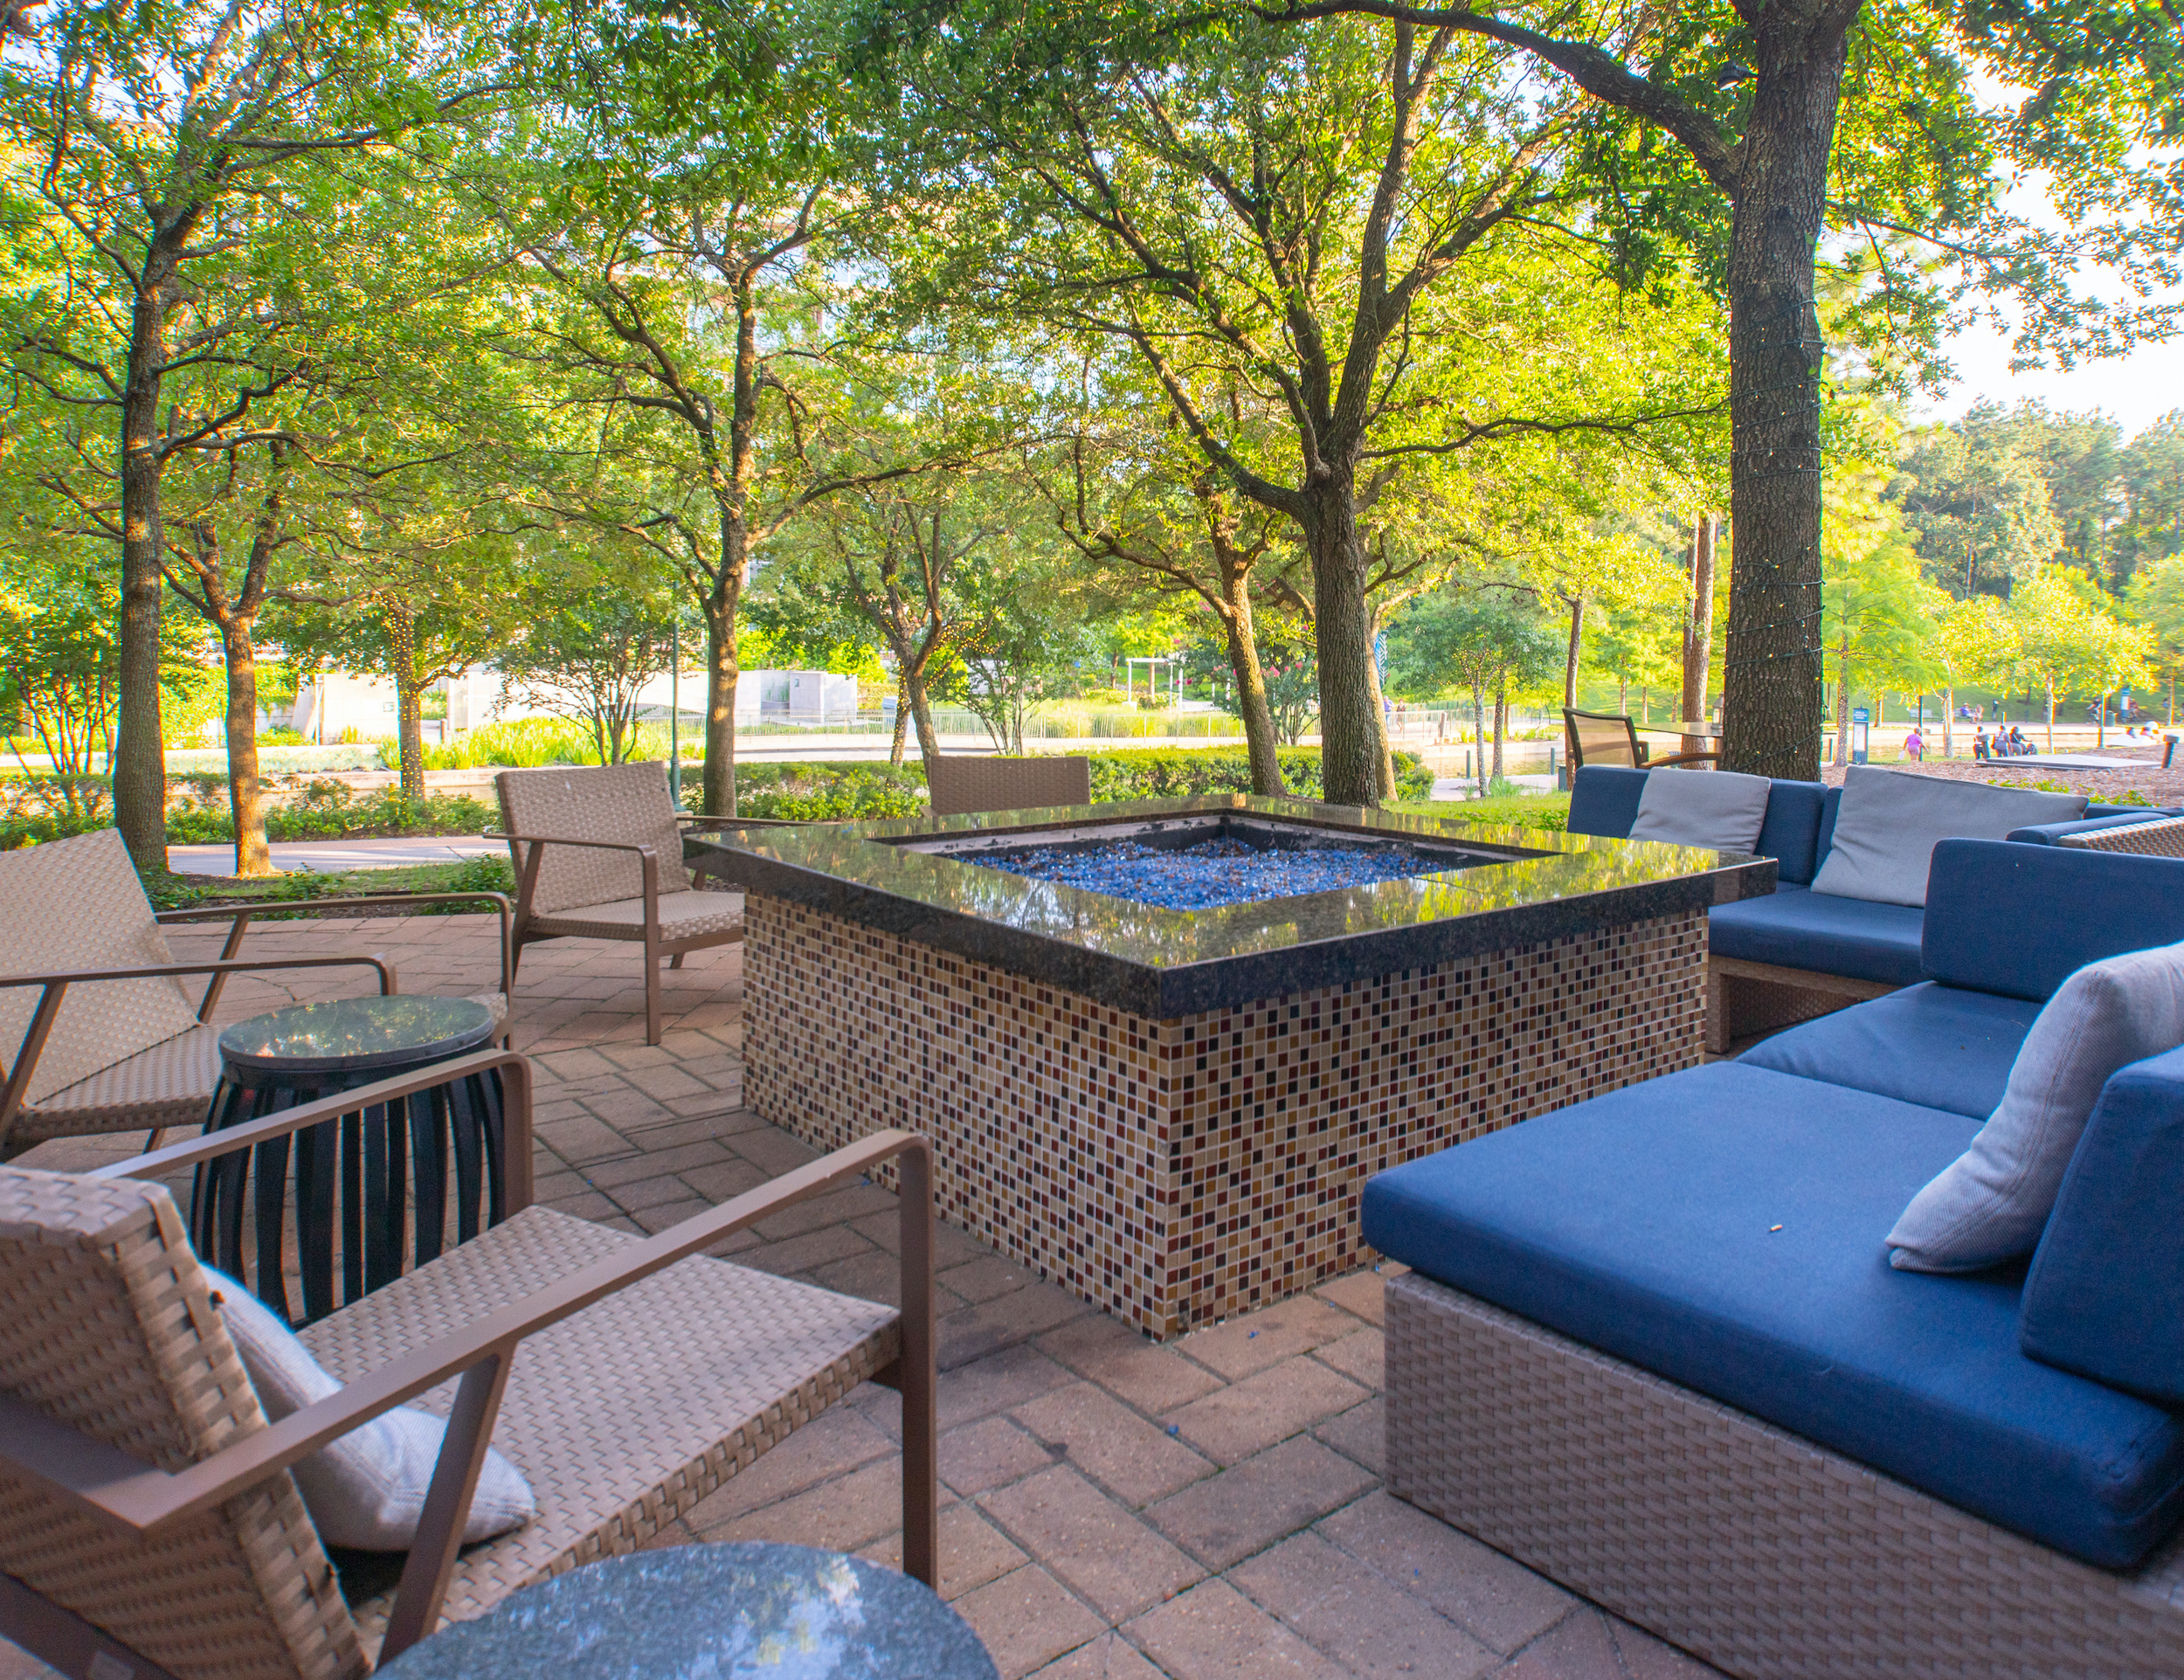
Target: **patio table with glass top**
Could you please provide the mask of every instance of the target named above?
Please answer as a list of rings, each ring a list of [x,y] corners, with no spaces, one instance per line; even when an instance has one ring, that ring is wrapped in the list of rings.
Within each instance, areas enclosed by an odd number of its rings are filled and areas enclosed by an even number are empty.
[[[694,845],[745,895],[745,1094],[755,1112],[825,1150],[888,1125],[914,1124],[935,1137],[943,1215],[1046,1276],[1159,1338],[1282,1298],[1361,1263],[1357,1197],[1371,1172],[1483,1131],[1701,1060],[1707,909],[1774,887],[1773,861],[1737,854],[1248,796],[1221,796],[751,832]]]
[[[400,1276],[405,1246],[413,1244],[418,1265],[442,1251],[452,1211],[458,1242],[503,1218],[497,1167],[504,1130],[499,1075],[470,1074],[421,1094],[307,1129],[294,1136],[293,1248],[303,1310],[294,1313],[287,1274],[291,1148],[284,1137],[198,1170],[191,1195],[192,1243],[277,1311],[304,1323],[320,1318]],[[393,994],[294,1006],[234,1024],[219,1034],[223,1074],[208,1117],[208,1132],[482,1049],[500,1030],[487,1007],[468,999]],[[246,1269],[245,1223],[255,1226],[248,1259],[254,1262],[254,1280]]]

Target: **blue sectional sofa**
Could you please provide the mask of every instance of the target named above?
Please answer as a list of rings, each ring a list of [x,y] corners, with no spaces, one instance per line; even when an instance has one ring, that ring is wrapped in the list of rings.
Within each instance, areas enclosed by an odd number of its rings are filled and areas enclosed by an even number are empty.
[[[1920,978],[1921,909],[1812,892],[1810,887],[1828,852],[1842,791],[1816,782],[1773,781],[1756,852],[1777,860],[1780,881],[1775,894],[1717,907],[1710,915],[1710,958],[1707,986],[1707,1049],[1717,1054],[1728,1053],[1764,1033],[1913,984]],[[1575,833],[1623,839],[1630,833],[1648,770],[1586,765],[1573,778],[1568,829]],[[2064,834],[2169,814],[2160,809],[2089,805],[2084,820],[2015,829],[2008,840],[2055,846]]]
[[[2045,1000],[2084,962],[2184,939],[2184,861],[1952,840],[1939,846],[1914,984],[1768,1039],[1742,1057],[1630,1087],[1376,1175],[1362,1200],[1366,1242],[1413,1270],[1388,1287],[1388,1480],[1393,1490],[1730,1670],[1741,1674],[2184,1675],[2184,1047],[2123,1069],[2107,1083],[2031,1263],[1947,1277],[1892,1270],[1882,1241],[1914,1193],[1959,1155],[2001,1096],[2018,1047]]]

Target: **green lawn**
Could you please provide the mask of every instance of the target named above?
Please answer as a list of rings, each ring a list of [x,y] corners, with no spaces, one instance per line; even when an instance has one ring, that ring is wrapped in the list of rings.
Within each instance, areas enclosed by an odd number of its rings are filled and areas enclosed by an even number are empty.
[[[1565,827],[1571,796],[1565,792],[1510,795],[1462,801],[1395,801],[1386,807],[1393,811],[1411,814],[1555,830]]]

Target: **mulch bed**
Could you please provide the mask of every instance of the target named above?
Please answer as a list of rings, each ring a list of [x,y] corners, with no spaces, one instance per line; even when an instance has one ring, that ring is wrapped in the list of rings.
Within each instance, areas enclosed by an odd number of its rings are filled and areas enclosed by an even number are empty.
[[[2103,755],[2132,760],[2130,768],[2098,771],[2001,761],[1982,765],[1969,760],[1932,761],[1882,766],[1921,774],[2004,785],[2063,786],[2099,803],[2147,803],[2162,806],[2184,806],[2184,753],[2176,767],[2164,771],[2160,765],[2160,748],[2103,749]],[[1846,774],[1843,766],[1824,766],[1821,777],[1830,785],[1841,785]]]

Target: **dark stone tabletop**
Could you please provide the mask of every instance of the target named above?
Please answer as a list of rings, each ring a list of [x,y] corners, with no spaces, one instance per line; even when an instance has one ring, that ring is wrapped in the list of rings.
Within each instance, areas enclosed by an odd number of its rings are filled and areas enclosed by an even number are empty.
[[[359,1073],[382,1068],[406,1068],[458,1055],[487,1043],[494,1032],[492,1013],[484,1005],[470,999],[423,995],[351,999],[294,1006],[241,1021],[223,1030],[218,1044],[225,1064],[241,1070]]]
[[[1213,796],[857,824],[755,827],[691,844],[714,874],[749,892],[780,897],[1154,1019],[1166,1019],[1601,930],[1773,892],[1775,862],[1744,854],[1246,795]],[[1116,822],[1156,832],[1161,821],[1221,812],[1321,827],[1336,841],[1351,836],[1464,850],[1472,855],[1448,868],[1349,888],[1201,910],[1165,909],[917,848],[950,840],[1026,845]]]
[[[794,1545],[689,1545],[606,1559],[516,1593],[482,1618],[449,1626],[377,1670],[382,1680],[501,1680],[519,1676],[564,1680],[999,1680],[994,1664],[967,1623],[921,1582],[854,1557]]]

